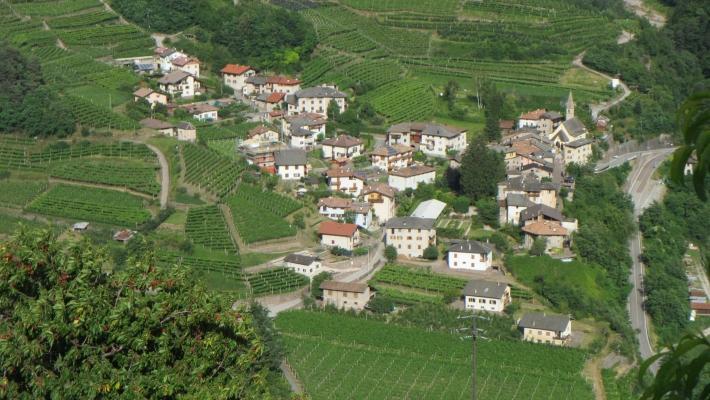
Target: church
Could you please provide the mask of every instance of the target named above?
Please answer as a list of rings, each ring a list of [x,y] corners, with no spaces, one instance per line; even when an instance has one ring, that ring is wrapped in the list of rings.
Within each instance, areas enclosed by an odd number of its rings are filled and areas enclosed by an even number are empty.
[[[570,90],[566,104],[565,121],[559,124],[549,137],[550,141],[554,144],[555,148],[560,151],[563,157],[565,165],[572,163],[582,165],[587,163],[592,155],[592,140],[588,137],[589,133],[583,122],[575,116],[575,106],[571,90]]]

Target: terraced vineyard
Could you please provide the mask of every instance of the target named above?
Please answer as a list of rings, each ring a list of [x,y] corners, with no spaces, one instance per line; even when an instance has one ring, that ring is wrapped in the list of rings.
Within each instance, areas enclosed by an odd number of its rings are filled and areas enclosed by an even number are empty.
[[[242,171],[243,166],[213,150],[190,144],[186,144],[182,146],[182,152],[186,167],[185,176],[186,181],[219,197],[225,196],[233,190],[237,183],[237,179]]]
[[[213,250],[234,254],[238,253],[237,245],[233,242],[222,214],[217,205],[208,205],[200,207],[191,207],[188,212],[185,228],[186,235],[192,240],[194,244],[200,245]]]
[[[402,304],[431,303],[443,303],[444,295],[450,293],[460,293],[468,281],[464,279],[418,270],[416,268],[392,265],[386,265],[373,276],[369,283],[377,292],[390,298],[397,303]]]
[[[288,268],[277,268],[268,270],[253,274],[247,275],[247,279],[251,288],[253,295],[258,296],[284,293],[294,291],[309,284],[309,278],[303,275],[299,274]]]
[[[88,182],[123,187],[155,197],[160,193],[161,188],[156,175],[157,164],[153,163],[148,163],[140,161],[110,158],[83,158],[53,165],[49,174],[53,177],[80,182]]]
[[[129,142],[111,143],[110,144],[85,142],[64,147],[48,146],[38,150],[27,144],[10,143],[0,140],[0,167],[15,169],[44,171],[53,164],[60,162],[94,156],[116,157],[127,158],[146,161],[154,163],[157,161],[154,153],[144,144],[137,144]]]
[[[240,185],[233,196],[228,197],[226,201],[230,208],[235,225],[242,240],[247,244],[261,241],[293,236],[298,232],[284,217],[303,206],[294,200],[277,194],[273,192],[267,192],[249,185]]]
[[[160,252],[156,255],[159,265],[168,267],[177,266],[183,266],[198,271],[204,271],[218,273],[228,276],[233,279],[244,280],[244,276],[241,267],[241,261],[238,256],[228,261],[224,260],[192,256],[188,256],[177,253],[167,252]]]
[[[223,126],[212,124],[198,127],[197,132],[199,139],[208,142],[214,140],[218,140],[240,138],[245,138],[249,130],[261,124],[260,123],[246,122],[233,126]]]
[[[18,14],[33,16],[56,16],[74,13],[84,10],[94,8],[101,7],[101,3],[97,0],[74,0],[52,1],[37,1],[27,2],[14,0],[16,1],[12,1],[12,7]]]
[[[442,332],[431,332],[417,328],[400,326],[338,314],[297,310],[279,313],[275,325],[282,333],[287,352],[287,359],[304,385],[305,392],[314,400],[337,399],[471,399],[471,373],[470,342]],[[595,398],[592,389],[582,374],[587,355],[580,350],[538,345],[515,341],[485,340],[478,343],[477,395],[479,399],[544,400],[548,399],[589,400]]]
[[[410,81],[398,81],[390,83],[379,88],[372,92],[368,93],[366,97],[371,100],[376,111],[387,117],[391,123],[406,121],[428,120],[432,115],[435,107],[434,96],[430,88],[425,84],[421,82],[409,80]]]
[[[106,223],[108,224],[129,227],[135,227],[151,219],[151,213],[145,209],[141,198],[126,193],[101,189],[63,185],[57,185],[41,195],[28,206],[26,210],[38,213],[72,219]]]
[[[22,208],[47,189],[47,182],[43,181],[31,181],[23,180],[7,179],[5,180],[0,180],[0,206],[16,208],[14,207]]]
[[[119,18],[117,14],[105,11],[94,11],[77,15],[54,18],[48,21],[48,25],[53,29],[63,29],[95,25],[115,21]]]

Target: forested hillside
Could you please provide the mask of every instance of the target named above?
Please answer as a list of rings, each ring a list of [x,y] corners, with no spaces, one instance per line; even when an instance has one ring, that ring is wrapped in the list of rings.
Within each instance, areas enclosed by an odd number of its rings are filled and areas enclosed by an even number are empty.
[[[708,50],[710,34],[710,3],[703,0],[681,0],[667,2],[675,4],[666,25],[660,30],[643,21],[634,40],[619,46],[611,41],[600,41],[588,50],[584,59],[585,63],[594,68],[612,74],[618,74],[625,82],[638,91],[634,96],[611,111],[616,127],[621,128],[618,132],[647,137],[675,130],[675,111],[680,103],[691,93],[710,87],[710,54]]]
[[[0,42],[0,75],[0,132],[23,131],[31,136],[66,135],[74,131],[75,123],[71,112],[62,102],[55,91],[46,85],[43,79],[40,64],[35,60],[29,59],[5,42]]]
[[[291,68],[312,51],[315,45],[315,34],[311,26],[298,14],[253,0],[240,1],[235,7],[231,1],[185,0],[112,0],[111,5],[129,20],[151,31],[171,33],[184,31],[198,41],[183,41],[181,45],[199,57],[213,63],[217,70],[227,63],[236,61],[262,68]]]

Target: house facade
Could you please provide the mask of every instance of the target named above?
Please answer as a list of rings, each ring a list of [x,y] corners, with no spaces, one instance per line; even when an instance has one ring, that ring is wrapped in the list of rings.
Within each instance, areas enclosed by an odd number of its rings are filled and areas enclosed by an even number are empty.
[[[524,236],[523,246],[527,249],[532,248],[534,241],[539,238],[545,239],[546,243],[545,252],[550,253],[570,246],[569,240],[570,238],[569,231],[565,228],[559,222],[546,220],[542,220],[526,224],[521,228]]]
[[[392,187],[400,191],[404,191],[408,188],[415,190],[421,184],[427,184],[434,183],[435,179],[435,168],[423,165],[414,165],[412,166],[398,169],[390,172],[388,178],[388,184]]]
[[[421,134],[421,140],[418,148],[427,155],[437,157],[447,157],[450,151],[461,153],[467,148],[467,130],[461,128],[457,128],[435,124],[428,124]]]
[[[518,326],[523,334],[523,340],[532,342],[563,346],[568,344],[570,340],[572,332],[572,324],[569,316],[535,312],[524,314],[518,322]]]
[[[585,138],[562,144],[562,153],[565,165],[568,165],[572,163],[579,165],[584,165],[588,163],[592,156],[592,140]]]
[[[339,309],[350,310],[362,310],[369,301],[371,296],[370,288],[367,284],[346,282],[331,281],[321,283],[320,288],[323,292],[323,301],[325,305],[331,305]]]
[[[481,280],[474,280],[467,283],[463,290],[464,302],[465,309],[479,311],[484,311],[500,313],[504,311],[507,305],[511,303],[511,295],[510,286],[506,283]]]
[[[275,157],[274,164],[276,168],[276,172],[281,179],[286,180],[299,180],[307,176],[309,170],[305,151],[300,149],[285,149],[275,153]]]
[[[347,135],[342,134],[335,138],[327,139],[322,142],[323,157],[328,160],[345,159],[350,159],[362,155],[363,150],[364,148],[363,143],[360,139]]]
[[[391,171],[395,169],[404,168],[413,164],[413,150],[410,146],[394,144],[396,145],[386,145],[374,150],[371,154],[371,161],[373,166],[383,171]]]
[[[372,208],[369,203],[365,203],[355,202],[350,199],[346,199],[337,197],[327,197],[319,200],[318,206],[319,214],[327,218],[339,221],[344,221],[348,216],[352,217],[354,223],[361,228],[367,229],[370,225],[372,221]]]
[[[321,245],[328,247],[338,247],[351,252],[360,242],[360,237],[357,225],[349,223],[341,223],[333,221],[325,221],[320,224],[318,233],[321,237]]]
[[[363,189],[364,200],[372,206],[374,214],[380,224],[384,224],[390,219],[396,216],[395,189],[383,183],[378,183],[367,186]]]
[[[172,60],[173,70],[181,70],[185,72],[189,73],[197,78],[201,77],[200,76],[200,63],[198,59],[192,57],[186,56],[181,56],[183,57],[178,57]]]
[[[262,112],[268,113],[272,112],[280,107],[283,102],[285,97],[285,93],[275,92],[270,93],[266,92],[260,94],[255,97],[254,102],[258,110]]]
[[[492,248],[486,244],[476,241],[464,241],[450,245],[447,259],[449,268],[454,269],[481,271],[485,271],[491,268],[493,259],[493,255]]]
[[[218,121],[219,119],[218,114],[219,108],[205,103],[199,103],[195,104],[186,105],[184,108],[193,118],[203,122],[210,121]]]
[[[182,141],[195,142],[197,138],[196,128],[188,122],[182,122],[177,125],[177,140]]]
[[[430,246],[436,245],[436,239],[435,220],[412,217],[396,217],[388,220],[385,225],[385,242],[387,246],[392,246],[396,248],[398,255],[413,258],[418,258],[422,257],[425,249]]]
[[[167,95],[163,93],[153,90],[149,88],[140,88],[134,92],[133,91],[134,102],[145,101],[150,104],[151,108],[155,108],[157,104],[167,105],[169,100]]]
[[[279,133],[275,130],[265,125],[260,125],[253,128],[248,132],[246,141],[259,142],[275,142],[279,140]]]
[[[323,85],[299,90],[286,98],[288,105],[288,115],[296,115],[304,113],[315,113],[327,115],[328,108],[332,100],[338,105],[339,113],[343,113],[347,109],[346,94],[338,90],[335,87]]]
[[[176,134],[176,127],[172,124],[168,122],[156,119],[150,118],[145,118],[138,123],[144,128],[155,130],[166,136],[174,137]]]
[[[158,80],[159,87],[161,91],[166,93],[173,97],[192,98],[196,93],[197,89],[201,86],[194,76],[186,72],[180,70],[176,70],[168,73]]]
[[[360,173],[349,168],[337,167],[339,168],[333,168],[327,171],[326,174],[330,190],[345,193],[351,196],[356,197],[360,195],[365,185],[365,177]]]

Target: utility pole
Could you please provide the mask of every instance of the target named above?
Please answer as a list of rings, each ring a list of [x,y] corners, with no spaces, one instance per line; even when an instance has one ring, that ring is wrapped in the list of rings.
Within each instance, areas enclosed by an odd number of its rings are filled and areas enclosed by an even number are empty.
[[[465,336],[459,338],[462,339],[472,338],[472,396],[472,400],[477,400],[477,341],[479,337],[479,329],[477,327],[477,320],[480,319],[489,320],[489,318],[481,315],[476,315],[475,312],[471,315],[458,316],[458,319],[465,319],[469,318],[472,320],[470,328],[471,333],[472,334]],[[480,336],[482,339],[488,339],[484,336]],[[463,328],[459,330],[467,330],[468,328]]]

